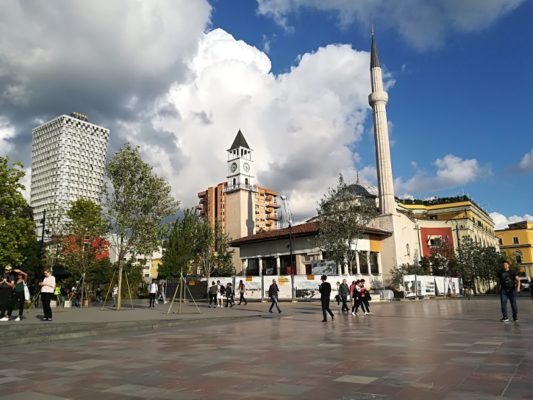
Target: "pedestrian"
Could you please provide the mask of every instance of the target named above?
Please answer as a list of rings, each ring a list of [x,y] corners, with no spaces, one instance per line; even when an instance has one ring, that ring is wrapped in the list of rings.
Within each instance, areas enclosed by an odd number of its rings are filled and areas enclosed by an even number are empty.
[[[15,278],[12,267],[8,265],[4,268],[4,273],[1,281],[0,282],[0,321],[9,321],[11,315],[12,307],[12,296],[13,290],[15,286]]]
[[[277,284],[275,279],[273,279],[271,284],[268,290],[268,295],[271,302],[271,305],[269,311],[270,313],[274,312],[272,310],[275,305],[279,313],[283,312],[282,311],[279,306],[278,303],[278,298],[279,288]]]
[[[97,286],[96,290],[95,291],[95,296],[96,302],[101,303],[102,301],[102,290],[100,286]]]
[[[167,304],[166,297],[166,282],[167,281],[163,280],[159,282],[159,292],[158,299],[162,301],[164,303],[162,304]]]
[[[350,292],[352,299],[353,303],[352,308],[352,315],[355,316],[357,315],[357,312],[360,305],[360,295],[359,290],[360,292],[359,280],[355,280],[357,281],[353,281],[352,285],[350,287]]]
[[[216,297],[217,301],[217,307],[222,308],[223,306],[223,301],[225,293],[225,287],[222,285],[221,285],[220,281],[217,281],[217,293]]]
[[[23,271],[19,269],[14,269],[13,271],[16,275],[15,287],[13,293],[13,308],[18,307],[18,315],[15,319],[15,321],[20,321],[23,317],[24,307],[26,299],[25,287],[26,285],[27,274]]]
[[[209,308],[211,308],[213,303],[215,308],[217,307],[217,286],[215,282],[214,280],[211,285],[208,292],[209,296]]]
[[[226,303],[226,307],[231,306],[229,307],[233,307],[235,302],[234,297],[234,292],[231,283],[227,283],[227,285],[225,289]]]
[[[245,299],[245,295],[246,289],[245,285],[243,282],[243,280],[240,280],[240,282],[238,288],[240,296],[238,305],[242,305],[241,304],[243,301],[246,306],[247,304],[247,300]]]
[[[50,306],[50,302],[54,294],[54,290],[56,285],[55,278],[48,269],[44,271],[44,279],[39,284],[41,288],[41,299],[43,307],[44,316],[42,321],[52,321],[52,311]]]
[[[365,281],[366,280],[362,279],[359,282],[359,303],[363,312],[365,316],[370,314],[369,306],[369,302],[368,300],[370,295],[365,287]]]
[[[332,320],[334,320],[334,315],[329,306],[330,302],[331,289],[331,285],[327,281],[327,276],[322,274],[321,279],[322,282],[319,287],[319,291],[321,295],[321,303],[323,315],[323,319],[322,322],[327,322],[327,312],[330,315]]]
[[[118,291],[118,284],[115,284],[113,287],[112,291],[113,307],[115,308],[117,303]]]
[[[516,299],[516,295],[520,292],[521,283],[515,271],[510,269],[510,265],[508,261],[502,261],[503,269],[498,274],[500,290],[500,294],[502,318],[501,322],[509,322],[507,311],[507,301],[511,302],[512,314],[514,322],[518,322],[518,311]]]
[[[157,292],[158,290],[158,286],[155,280],[152,280],[152,283],[150,284],[149,291],[149,308],[155,308],[155,304]]]
[[[339,287],[339,295],[342,302],[342,307],[341,311],[344,312],[349,312],[349,307],[348,309],[347,303],[349,292],[349,287],[345,278],[343,280]]]

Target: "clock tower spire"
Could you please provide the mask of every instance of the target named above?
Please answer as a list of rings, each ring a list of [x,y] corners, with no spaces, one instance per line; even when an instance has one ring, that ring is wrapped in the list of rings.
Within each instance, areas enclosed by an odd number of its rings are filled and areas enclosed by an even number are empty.
[[[254,182],[252,153],[253,151],[249,146],[240,129],[227,152],[228,156],[227,166],[228,170],[227,179],[227,185],[226,192],[228,192],[245,189],[243,190],[255,191],[256,186]]]

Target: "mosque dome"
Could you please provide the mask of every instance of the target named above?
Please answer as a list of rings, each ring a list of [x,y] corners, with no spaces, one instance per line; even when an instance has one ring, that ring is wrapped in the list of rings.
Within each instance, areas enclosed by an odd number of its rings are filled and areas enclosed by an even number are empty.
[[[360,183],[355,183],[357,184],[352,184],[347,186],[347,188],[353,195],[357,197],[372,198],[377,198],[378,196],[378,191],[377,187],[371,185]]]

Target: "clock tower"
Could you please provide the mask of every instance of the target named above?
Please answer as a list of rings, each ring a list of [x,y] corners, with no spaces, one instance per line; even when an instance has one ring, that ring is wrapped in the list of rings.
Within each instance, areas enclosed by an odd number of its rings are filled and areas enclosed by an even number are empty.
[[[257,191],[254,180],[253,169],[252,150],[247,143],[241,131],[239,130],[231,146],[227,151],[228,155],[227,168],[227,184],[226,193],[240,190]]]

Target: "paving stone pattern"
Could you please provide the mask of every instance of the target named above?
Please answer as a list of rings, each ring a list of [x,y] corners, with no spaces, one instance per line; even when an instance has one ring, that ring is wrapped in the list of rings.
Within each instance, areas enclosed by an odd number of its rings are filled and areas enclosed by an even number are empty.
[[[393,399],[484,399],[533,399],[533,300],[520,298],[520,323],[499,323],[498,299],[479,300],[427,300],[373,305],[371,317],[336,314],[335,320],[322,323],[318,304],[285,305],[282,315],[264,313],[263,317],[236,319],[207,319],[203,322],[146,333],[127,332],[100,337],[20,346],[3,345],[4,369],[0,369],[0,400],[120,399],[255,399],[330,399],[334,400]],[[266,309],[267,305],[251,305],[258,310]],[[204,308],[204,313],[217,312]]]

